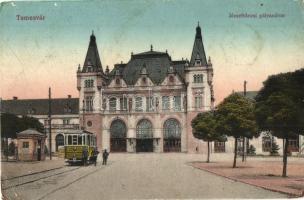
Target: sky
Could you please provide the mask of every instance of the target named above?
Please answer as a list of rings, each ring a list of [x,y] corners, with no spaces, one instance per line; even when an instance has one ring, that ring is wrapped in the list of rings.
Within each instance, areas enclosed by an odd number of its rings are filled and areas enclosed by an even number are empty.
[[[304,0],[173,0],[106,0],[102,1],[62,1],[2,2],[0,9],[0,93],[1,99],[11,99],[14,95],[21,99],[48,98],[48,88],[52,87],[52,96],[56,98],[71,96],[78,97],[78,92],[76,88],[76,72],[78,64],[83,65],[92,29],[95,34],[103,68],[107,66],[111,69],[115,63],[128,62],[130,58],[131,52],[137,53],[148,51],[152,43],[154,51],[168,51],[173,60],[190,59],[198,20],[202,30],[203,40],[207,57],[211,57],[214,69],[214,91],[217,104],[233,91],[243,91],[243,81],[247,80],[247,91],[259,90],[269,75],[297,70],[304,67]],[[33,16],[40,15],[44,16],[44,20],[38,21],[31,21],[17,20],[17,15],[24,16]],[[257,18],[241,17],[228,17],[231,15],[246,14],[256,14]],[[284,17],[259,18],[263,14],[270,14]]]

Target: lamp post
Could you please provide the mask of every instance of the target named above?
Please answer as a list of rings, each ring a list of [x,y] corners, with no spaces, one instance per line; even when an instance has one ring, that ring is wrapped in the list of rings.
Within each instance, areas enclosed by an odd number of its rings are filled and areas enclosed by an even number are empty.
[[[52,143],[51,128],[51,89],[49,86],[49,104],[48,117],[49,125],[48,123],[49,127],[48,127],[49,129],[49,152],[50,160],[52,160]]]
[[[246,159],[246,155],[245,157],[246,151],[246,138],[244,135],[243,140],[243,148],[242,161],[243,163]],[[246,99],[246,91],[247,93],[246,88],[247,82],[245,79],[244,84],[244,96]]]

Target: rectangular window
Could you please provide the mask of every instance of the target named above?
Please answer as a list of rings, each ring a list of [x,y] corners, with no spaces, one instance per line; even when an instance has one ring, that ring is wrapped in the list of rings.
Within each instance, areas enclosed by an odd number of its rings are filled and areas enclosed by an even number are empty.
[[[116,98],[111,98],[109,102],[109,110],[112,112],[116,111],[116,100],[117,102]]]
[[[298,138],[293,138],[289,139],[288,144],[288,150],[291,152],[298,152],[299,150],[299,138],[297,137]]]
[[[197,74],[193,76],[193,82],[196,83],[203,83],[203,75],[201,74]]]
[[[23,142],[23,148],[29,148],[29,142]]]
[[[90,80],[85,80],[84,82],[84,86],[85,88],[89,88],[94,87],[94,80],[88,79]]]
[[[262,137],[262,151],[265,152],[270,152],[271,150],[272,141],[271,137],[267,136],[263,136],[265,137]]]
[[[146,110],[147,112],[152,111],[154,111],[154,98],[152,97],[147,97],[146,100]]]
[[[215,141],[214,144],[214,152],[219,153],[225,152],[225,142],[221,142]]]
[[[93,111],[93,96],[85,96],[85,111]]]
[[[181,96],[174,96],[173,101],[173,107],[175,111],[180,111],[181,109]]]
[[[70,119],[63,119],[63,125],[68,125],[70,123]]]
[[[136,97],[135,102],[135,111],[143,111],[142,98],[143,97]]]
[[[195,99],[195,108],[202,108],[202,97],[200,96],[196,96]]]
[[[127,110],[127,98],[120,98],[120,110]]]
[[[170,108],[170,100],[169,96],[163,96],[162,99],[162,109],[165,110],[169,110]]]
[[[45,126],[49,125],[49,121],[50,120],[46,119],[45,118],[44,123]]]

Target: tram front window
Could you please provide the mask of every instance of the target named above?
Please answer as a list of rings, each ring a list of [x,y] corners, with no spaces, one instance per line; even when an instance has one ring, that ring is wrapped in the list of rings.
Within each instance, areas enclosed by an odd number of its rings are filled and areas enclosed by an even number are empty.
[[[78,135],[78,145],[82,145],[82,136],[80,135]]]
[[[72,136],[70,135],[68,135],[68,145],[72,145]]]

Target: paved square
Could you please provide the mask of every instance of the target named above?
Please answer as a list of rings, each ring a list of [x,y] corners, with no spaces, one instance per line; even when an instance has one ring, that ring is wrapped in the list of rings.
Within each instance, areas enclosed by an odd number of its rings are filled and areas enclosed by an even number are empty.
[[[32,182],[3,190],[6,196],[10,199],[91,199],[165,199],[214,198],[285,198],[288,196],[278,193],[269,191],[242,183],[233,181],[195,168],[189,165],[190,162],[202,160],[202,155],[196,154],[170,153],[165,154],[143,153],[141,154],[110,154],[109,161],[109,165],[103,167],[99,161],[97,166],[80,167],[78,166],[71,167],[67,166],[59,172],[52,175],[49,174],[47,178],[42,178]],[[19,182],[23,182],[20,177]]]

